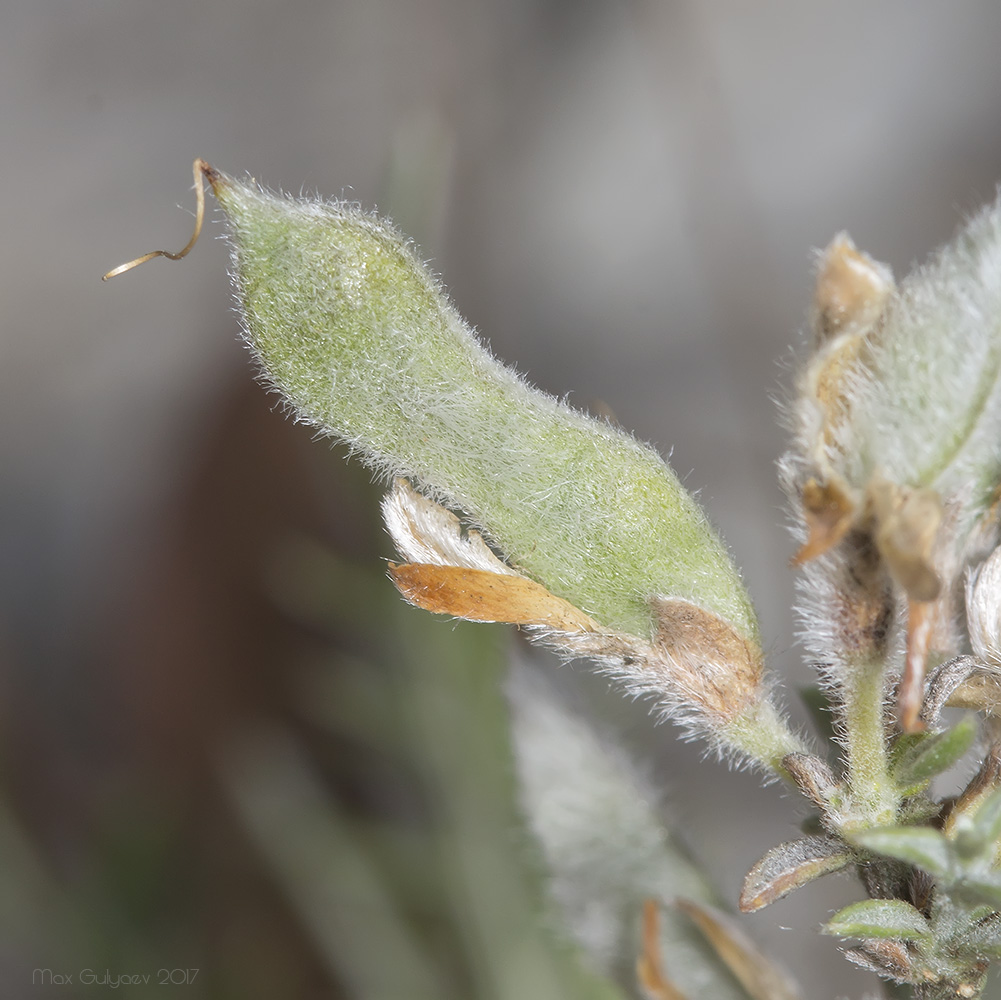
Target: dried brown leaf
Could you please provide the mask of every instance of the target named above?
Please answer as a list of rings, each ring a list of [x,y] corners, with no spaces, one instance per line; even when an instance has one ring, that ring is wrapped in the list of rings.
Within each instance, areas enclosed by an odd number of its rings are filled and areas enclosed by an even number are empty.
[[[678,899],[677,905],[694,923],[720,958],[754,1000],[800,1000],[800,992],[787,973],[758,949],[732,919],[719,912],[687,899]]]
[[[646,1000],[688,1000],[685,996],[666,976],[663,967],[660,940],[660,911],[656,900],[648,899],[644,902],[642,917],[642,950],[637,959],[636,970],[638,982]]]

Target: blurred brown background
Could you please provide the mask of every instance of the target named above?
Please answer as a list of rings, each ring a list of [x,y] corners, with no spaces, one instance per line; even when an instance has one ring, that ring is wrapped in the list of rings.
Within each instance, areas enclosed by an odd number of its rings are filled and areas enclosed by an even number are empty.
[[[416,239],[491,347],[547,391],[611,410],[622,424],[659,446],[705,503],[745,571],[777,670],[796,688],[810,680],[795,647],[788,541],[773,466],[784,444],[772,398],[782,393],[810,291],[810,252],[842,228],[898,274],[951,234],[961,215],[992,195],[1001,174],[1001,5],[985,0],[826,4],[580,0],[288,0],[284,3],[8,0],[0,14],[4,327],[0,336],[3,448],[0,484],[0,894],[0,993],[13,997],[78,995],[68,987],[31,985],[31,969],[204,969],[197,984],[171,987],[180,996],[358,996],[220,786],[218,758],[245,727],[265,719],[308,746],[324,788],[338,807],[405,827],[422,816],[419,785],[372,733],[344,735],[361,711],[344,692],[339,723],[317,727],[311,658],[331,646],[369,655],[365,633],[392,630],[372,609],[322,627],[295,592],[316,552],[371,573],[383,601],[379,556],[389,555],[364,476],[285,419],[254,381],[229,303],[224,245],[207,238],[183,264],[154,263],[107,286],[97,280],[107,268],[155,246],[180,247],[190,235],[190,162],[195,156],[276,187],[347,196],[390,211]],[[794,835],[798,805],[700,756],[576,671],[589,699],[656,763],[671,809],[727,899],[735,899],[742,874],[770,845]],[[854,891],[834,880],[747,921],[751,932],[795,971],[809,997],[859,996],[868,985],[812,928]],[[447,926],[434,946],[465,983]]]

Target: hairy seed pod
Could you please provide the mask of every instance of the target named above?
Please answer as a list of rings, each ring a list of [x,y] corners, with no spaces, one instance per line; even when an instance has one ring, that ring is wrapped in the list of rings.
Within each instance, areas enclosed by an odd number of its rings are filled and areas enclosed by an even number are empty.
[[[656,452],[610,424],[591,418],[528,386],[514,371],[498,362],[475,337],[408,243],[391,225],[346,203],[288,199],[212,171],[208,176],[232,227],[234,274],[247,337],[267,382],[278,388],[303,420],[349,443],[368,464],[384,474],[409,477],[438,500],[463,511],[512,565],[605,625],[649,639],[654,630],[648,600],[656,596],[682,598],[721,616],[746,638],[756,642],[756,622],[739,576],[703,513]]]

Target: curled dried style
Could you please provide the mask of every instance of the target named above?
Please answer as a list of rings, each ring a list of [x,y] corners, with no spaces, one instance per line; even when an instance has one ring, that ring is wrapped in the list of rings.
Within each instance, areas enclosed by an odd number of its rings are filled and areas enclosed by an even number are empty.
[[[179,251],[154,250],[114,268],[102,276],[102,280],[106,281],[130,270],[156,257],[164,257],[171,260],[179,260],[185,257],[193,248],[199,239],[204,219],[205,205],[204,178],[208,177],[211,183],[217,175],[213,168],[202,159],[196,158],[193,164],[194,185],[196,193],[196,214],[193,232],[187,244]]]
[[[230,222],[237,303],[263,377],[305,422],[348,443],[359,458],[394,483],[383,504],[384,521],[404,562],[388,564],[390,578],[408,602],[431,612],[470,620],[513,623],[566,658],[585,657],[721,753],[795,785],[817,812],[815,833],[770,850],[747,876],[740,908],[755,911],[827,872],[855,866],[870,897],[843,909],[823,929],[860,943],[848,957],[928,998],[979,995],[989,959],[1001,950],[1001,778],[995,720],[1001,710],[1001,552],[998,547],[1001,441],[1001,210],[994,206],[974,217],[953,243],[897,286],[889,270],[839,235],[819,257],[811,323],[815,339],[790,408],[794,443],[780,465],[798,536],[799,610],[804,646],[817,667],[836,726],[835,762],[794,732],[772,697],[757,621],[737,570],[702,511],[659,455],[624,432],[537,391],[485,350],[405,239],[389,223],[350,204],[285,198],[194,161],[197,211],[193,237],[180,252],[153,251],[107,273],[107,279],[160,255],[175,260],[188,254],[202,228],[205,178]],[[786,982],[694,904],[682,910],[704,935],[728,967],[756,1000],[796,995]],[[685,998],[656,904],[646,903],[638,987],[648,996]],[[942,802],[932,794],[930,781],[965,755],[982,734],[991,745],[966,791]],[[944,729],[940,715],[948,704],[978,713]],[[645,894],[630,888],[617,912],[638,914]],[[573,860],[555,841],[545,855],[557,870]],[[528,816],[545,848],[551,821]],[[592,904],[607,906],[604,884]],[[578,880],[594,866],[574,865]]]

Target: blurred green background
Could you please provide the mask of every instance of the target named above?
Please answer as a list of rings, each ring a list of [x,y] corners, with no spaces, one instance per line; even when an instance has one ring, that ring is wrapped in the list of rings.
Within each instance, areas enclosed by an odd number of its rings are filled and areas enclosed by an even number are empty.
[[[525,920],[537,890],[521,869],[499,683],[513,639],[504,630],[457,628],[400,606],[380,567],[390,552],[366,475],[290,421],[254,380],[228,300],[226,247],[207,238],[183,264],[156,263],[102,286],[103,271],[152,247],[179,248],[189,236],[193,157],[287,190],[343,195],[390,212],[415,239],[491,347],[547,391],[599,408],[663,450],[729,541],[759,607],[772,665],[794,688],[810,681],[795,647],[788,542],[773,467],[783,445],[772,397],[781,395],[810,294],[810,251],[842,228],[898,274],[944,239],[1001,179],[1001,5],[985,0],[821,4],[580,0],[287,0],[283,3],[7,0],[0,15],[0,210],[3,217],[0,526],[0,991],[6,997],[583,997],[591,987]],[[792,799],[702,757],[579,668],[558,668],[561,685],[638,752],[666,790],[669,808],[727,900],[735,900],[743,873],[771,845],[794,836],[800,809]],[[832,879],[745,921],[751,933],[795,972],[810,999],[861,994],[872,979],[851,969],[814,927],[855,890]],[[150,974],[150,988],[79,983],[84,971]],[[74,974],[74,985],[41,984],[33,969]]]

